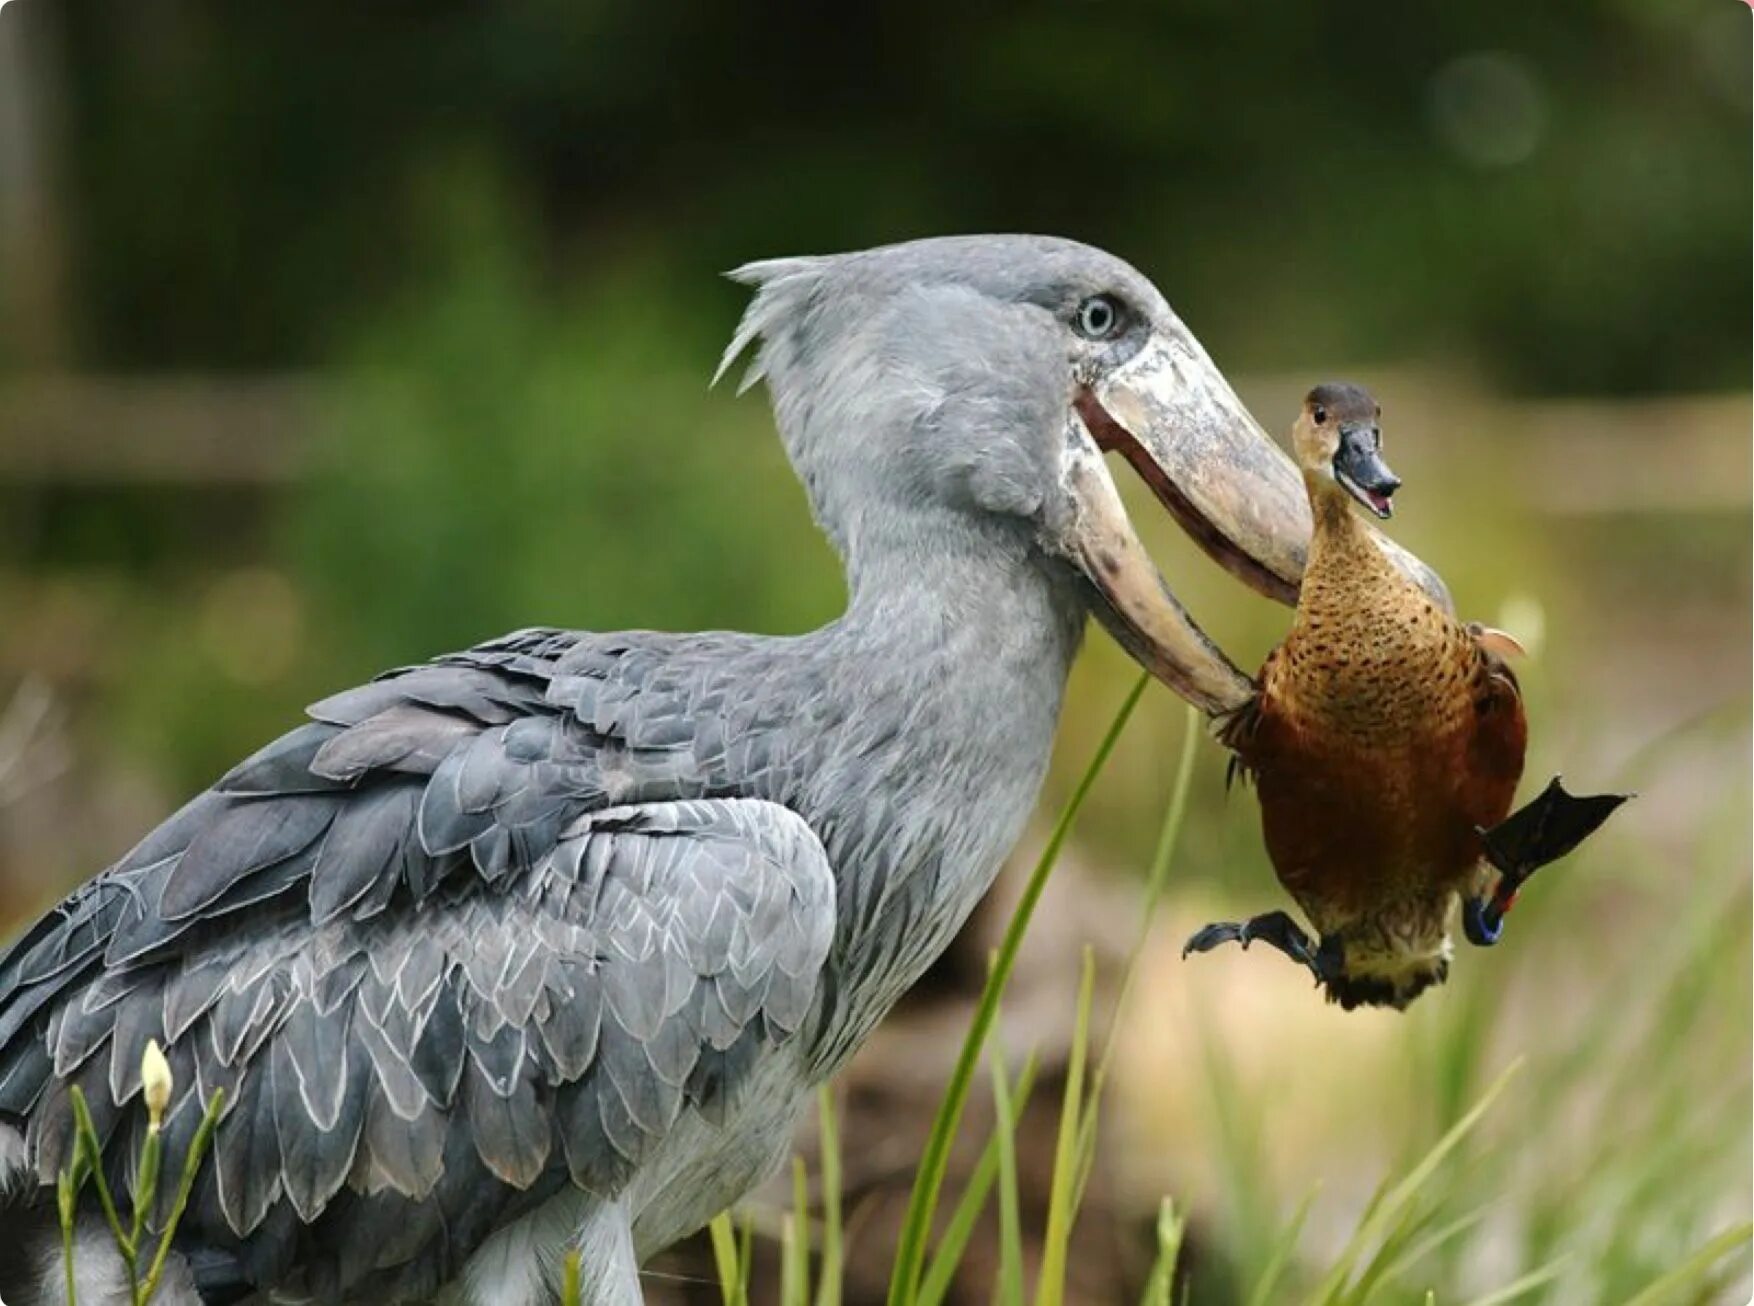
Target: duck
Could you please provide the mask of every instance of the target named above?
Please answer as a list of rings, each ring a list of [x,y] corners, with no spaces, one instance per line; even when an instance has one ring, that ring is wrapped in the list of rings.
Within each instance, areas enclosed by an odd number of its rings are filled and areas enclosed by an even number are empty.
[[[1258,796],[1264,841],[1278,880],[1314,928],[1314,938],[1284,910],[1204,927],[1189,939],[1182,955],[1260,940],[1309,969],[1331,1003],[1401,1009],[1449,975],[1455,917],[1471,943],[1485,948],[1500,942],[1505,916],[1532,872],[1567,854],[1599,827],[1629,795],[1573,796],[1557,777],[1525,808],[1511,812],[1524,767],[1529,730],[1519,683],[1508,659],[1523,651],[1512,635],[1458,619],[1391,561],[1358,509],[1388,520],[1400,482],[1383,459],[1380,405],[1364,387],[1332,381],[1308,392],[1290,441],[1308,496],[1314,527],[1292,628],[1261,668],[1252,697],[1218,724],[1219,739],[1232,753],[1230,774],[1252,779]]]

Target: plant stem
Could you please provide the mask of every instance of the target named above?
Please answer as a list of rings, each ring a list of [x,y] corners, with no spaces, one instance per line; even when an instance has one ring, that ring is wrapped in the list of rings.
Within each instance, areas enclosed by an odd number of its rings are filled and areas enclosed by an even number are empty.
[[[568,1251],[563,1262],[563,1276],[561,1296],[561,1306],[581,1306],[581,1251],[575,1247]]]
[[[148,1213],[156,1197],[162,1149],[162,1130],[155,1121],[149,1125],[146,1139],[143,1144],[138,1173],[132,1198],[133,1212],[130,1245],[137,1249],[145,1229]],[[144,1306],[147,1299],[138,1281],[137,1270],[130,1267],[131,1287],[135,1306]]]
[[[1007,1080],[1008,1072],[1000,1038],[996,1030],[989,1055],[995,1110],[995,1140],[998,1145],[1000,1234],[1000,1265],[996,1299],[1005,1306],[1024,1306],[1021,1222],[1015,1138],[1018,1108],[1014,1102]]]
[[[992,1135],[969,1177],[962,1196],[953,1210],[937,1246],[936,1252],[926,1269],[913,1306],[939,1306],[948,1296],[955,1273],[992,1188],[999,1179],[1000,1158],[999,1149],[1005,1136],[1003,1128],[996,1125]],[[1033,1090],[1036,1064],[1033,1054],[1026,1058],[1011,1094],[1014,1107],[1012,1122],[1024,1112]],[[1012,1306],[1022,1306],[1020,1292]]]
[[[709,1229],[716,1270],[718,1275],[723,1306],[739,1306],[742,1301],[741,1278],[736,1235],[729,1212],[721,1212],[710,1224]]]
[[[908,1306],[917,1292],[926,1256],[926,1244],[948,1166],[950,1152],[980,1056],[1034,910],[1077,815],[1149,681],[1143,674],[1128,694],[1064,808],[1033,871],[999,945],[996,963],[988,980],[937,1113],[916,1177],[900,1238],[888,1296],[889,1306]]]
[[[124,1231],[102,1167],[101,1150],[82,1089],[76,1084],[68,1089],[76,1126],[76,1147],[85,1152],[103,1211],[111,1227],[114,1239],[128,1271],[131,1291],[134,1287],[136,1250],[132,1241]]]
[[[71,1169],[63,1171],[59,1177],[57,1195],[63,1245],[66,1301],[67,1306],[76,1306],[75,1274],[73,1250],[74,1213],[78,1188]]]
[[[1149,1276],[1143,1299],[1144,1306],[1170,1306],[1174,1280],[1186,1219],[1177,1215],[1171,1198],[1165,1197],[1161,1202],[1157,1224],[1158,1253]]]
[[[842,1177],[840,1159],[840,1146],[832,1086],[825,1083],[819,1090],[819,1130],[823,1195],[823,1238],[822,1257],[816,1306],[840,1306],[842,1293]]]
[[[175,1199],[164,1228],[144,1286],[143,1304],[156,1292],[178,1226],[186,1208],[201,1161],[209,1145],[225,1100],[225,1090],[219,1087],[214,1092],[185,1158]]]
[[[1095,964],[1093,952],[1088,945],[1084,948],[1073,1039],[1063,1097],[1036,1296],[1036,1306],[1058,1306],[1064,1299],[1070,1236],[1076,1213],[1076,1193],[1080,1168],[1084,1086],[1088,1049],[1088,1031],[1094,987]]]
[[[1119,1031],[1167,878],[1168,870],[1184,821],[1199,740],[1202,736],[1200,711],[1190,704],[1185,711],[1182,745],[1168,805],[1148,873],[1139,927],[1123,968],[1122,979],[1105,1035],[1103,1050],[1094,1073],[1092,1089],[1080,1132],[1080,1155],[1086,1158],[1084,1173],[1080,1173],[1074,1205],[1081,1203],[1088,1178],[1088,1168],[1094,1157],[1098,1109],[1117,1048]]]

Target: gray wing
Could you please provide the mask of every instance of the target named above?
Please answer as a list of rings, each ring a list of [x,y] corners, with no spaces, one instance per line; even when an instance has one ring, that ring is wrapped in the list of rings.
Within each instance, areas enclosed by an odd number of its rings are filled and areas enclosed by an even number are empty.
[[[0,956],[0,1119],[23,1126],[29,1159],[45,1183],[67,1158],[70,1084],[82,1086],[120,1181],[144,1126],[137,1064],[148,1037],[165,1044],[179,1091],[166,1123],[168,1155],[181,1155],[216,1088],[228,1099],[185,1226],[206,1245],[231,1249],[252,1282],[286,1284],[296,1265],[305,1290],[328,1296],[366,1284],[389,1288],[404,1263],[429,1277],[448,1274],[489,1230],[567,1183],[614,1194],[685,1108],[718,1117],[734,1099],[760,1051],[790,1038],[810,1008],[834,925],[834,884],[821,843],[799,816],[758,797],[638,799],[697,787],[689,731],[649,704],[614,728],[548,703],[555,682],[579,695],[576,649],[563,678],[541,631],[356,690],[312,709],[317,719],[246,762]],[[631,700],[620,680],[604,673],[602,687]]]

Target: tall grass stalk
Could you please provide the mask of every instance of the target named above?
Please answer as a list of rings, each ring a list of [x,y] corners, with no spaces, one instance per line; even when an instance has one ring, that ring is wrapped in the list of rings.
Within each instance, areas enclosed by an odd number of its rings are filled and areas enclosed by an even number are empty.
[[[747,1306],[747,1298],[737,1238],[731,1214],[727,1211],[714,1218],[709,1225],[709,1233],[723,1306]]]
[[[819,1146],[823,1193],[823,1244],[815,1306],[840,1306],[843,1288],[842,1181],[839,1140],[833,1090],[831,1084],[823,1084],[818,1094]]]
[[[1628,1302],[1625,1306],[1663,1306],[1667,1303],[1698,1300],[1699,1284],[1707,1280],[1730,1253],[1748,1246],[1754,1234],[1754,1224],[1743,1223],[1724,1231],[1711,1239],[1680,1264],[1648,1285]]]
[[[994,1022],[1021,943],[1048,878],[1087,795],[1107,761],[1149,680],[1142,675],[1132,687],[1062,812],[1031,875],[999,945],[996,961],[971,1023],[941,1102],[918,1170],[900,1236],[888,1294],[889,1306],[907,1306],[916,1296],[924,1268],[927,1243],[947,1170],[950,1150],[964,1110],[978,1061]]]
[[[1021,1306],[1024,1292],[1024,1272],[1015,1131],[1018,1109],[1008,1086],[1002,1045],[995,1032],[989,1063],[995,1111],[995,1140],[998,1144],[1000,1265],[995,1298],[1005,1306]]]
[[[1559,1278],[1565,1268],[1565,1258],[1561,1258],[1522,1276],[1508,1284],[1470,1302],[1467,1306],[1500,1306],[1526,1296]]]
[[[809,1263],[811,1244],[807,1179],[805,1164],[801,1157],[793,1157],[793,1209],[787,1229],[791,1240],[786,1248],[781,1285],[790,1284],[789,1290],[782,1286],[782,1306],[809,1306]]]
[[[1090,1014],[1094,985],[1095,964],[1093,952],[1087,946],[1084,952],[1073,1041],[1070,1052],[1049,1199],[1047,1220],[1035,1300],[1037,1306],[1058,1306],[1063,1300],[1071,1230],[1075,1213],[1075,1195],[1083,1168],[1080,1142]]]
[[[1157,1252],[1142,1298],[1142,1306],[1171,1306],[1174,1280],[1186,1223],[1185,1217],[1177,1213],[1172,1199],[1166,1197],[1161,1200],[1156,1229],[1157,1239]]]
[[[1400,1182],[1378,1193],[1333,1267],[1309,1300],[1310,1306],[1342,1306],[1366,1299],[1390,1248],[1397,1248],[1417,1227],[1419,1217],[1417,1205],[1427,1182],[1490,1108],[1520,1068],[1521,1060],[1511,1063],[1473,1108],[1428,1151]],[[1374,1247],[1375,1254],[1355,1283],[1352,1272],[1362,1254]]]
[[[1082,1202],[1095,1155],[1097,1107],[1114,1051],[1121,1015],[1149,935],[1150,925],[1185,812],[1200,732],[1200,715],[1189,707],[1180,757],[1165,820],[1148,875],[1140,928],[1128,958],[1099,1067],[1093,1078],[1087,1074],[1095,963],[1087,954],[1069,1062],[1067,1087],[1063,1102],[1036,1299],[1044,1306],[1062,1297],[1073,1222]],[[937,1306],[944,1296],[987,1194],[996,1160],[1000,1174],[1000,1274],[995,1299],[1010,1306],[1023,1306],[1022,1238],[1016,1175],[1014,1136],[1023,1105],[1004,1088],[1004,1052],[994,1023],[989,1041],[996,1121],[993,1136],[941,1240],[911,1306]],[[986,994],[998,1001],[999,954],[994,953]],[[1111,731],[1112,740],[1133,704],[1129,699]],[[1100,751],[1086,778],[1093,778],[1104,754]]]
[[[1017,1105],[997,1112],[993,1133],[976,1165],[936,1247],[912,1306],[939,1306],[949,1292],[954,1276],[995,1183],[1000,1181],[1003,1150],[1014,1147],[1016,1124],[1033,1091],[1036,1065],[1033,1053],[1025,1062],[1007,1099]],[[1014,1181],[1007,1198],[1015,1208],[1018,1195]],[[1022,1306],[1021,1291],[1015,1303]]]
[[[1281,1279],[1295,1251],[1309,1213],[1320,1190],[1316,1186],[1306,1194],[1293,1216],[1281,1231],[1274,1243],[1247,1302],[1247,1306],[1273,1306]]]
[[[1079,1153],[1086,1159],[1077,1182],[1076,1202],[1081,1203],[1094,1160],[1098,1110],[1110,1073],[1128,1001],[1150,937],[1172,859],[1184,823],[1198,745],[1203,736],[1201,713],[1191,705],[1185,708],[1182,743],[1168,805],[1148,871],[1141,909],[1139,926],[1126,959],[1087,1104],[1079,1125]]]

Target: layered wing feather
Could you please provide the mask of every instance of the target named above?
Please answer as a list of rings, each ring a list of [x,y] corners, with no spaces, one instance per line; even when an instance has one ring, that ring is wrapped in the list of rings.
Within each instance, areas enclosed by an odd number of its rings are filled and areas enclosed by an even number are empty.
[[[762,1052],[794,1036],[810,1011],[834,927],[834,882],[821,843],[801,818],[735,778],[734,751],[755,780],[783,763],[763,707],[699,672],[714,652],[693,644],[680,667],[659,635],[606,641],[537,630],[392,676],[315,705],[310,722],[260,751],[0,954],[0,1121],[22,1128],[37,1179],[48,1184],[68,1156],[70,1085],[82,1085],[121,1183],[143,1127],[138,1066],[148,1038],[165,1045],[179,1093],[165,1126],[171,1156],[185,1147],[218,1089],[227,1102],[184,1229],[206,1247],[228,1249],[250,1280],[329,1297],[367,1285],[403,1292],[450,1271],[488,1230],[568,1183],[608,1195],[618,1191],[686,1109],[722,1119]]]
[[[1459,769],[1458,801],[1470,831],[1496,826],[1509,812],[1523,770],[1527,741],[1527,723],[1517,676],[1499,651],[1503,643],[1482,637],[1480,628],[1468,627],[1476,656],[1469,683],[1473,708],[1472,725],[1465,756]]]

